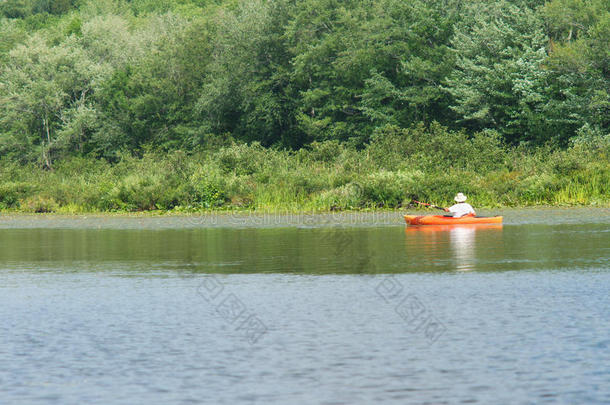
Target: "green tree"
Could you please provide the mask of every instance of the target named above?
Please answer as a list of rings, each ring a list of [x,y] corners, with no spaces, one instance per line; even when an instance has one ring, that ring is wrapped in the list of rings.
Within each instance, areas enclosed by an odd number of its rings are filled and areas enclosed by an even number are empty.
[[[283,1],[269,2],[258,0],[248,0],[233,12],[222,8],[214,18],[216,29],[213,41],[212,59],[206,71],[206,77],[198,104],[201,116],[210,131],[217,133],[231,132],[239,139],[247,141],[259,141],[264,145],[280,144],[286,146],[302,146],[302,140],[297,132],[293,131],[294,124],[293,99],[290,94],[289,62],[290,56],[283,42],[283,28],[286,23],[288,3]]]
[[[152,17],[154,30],[135,33],[131,36],[133,41],[140,42],[145,50],[136,58],[126,56],[125,60],[119,57],[117,67],[110,79],[105,82],[96,98],[107,120],[114,123],[114,129],[108,132],[115,134],[115,141],[108,143],[108,134],[100,134],[98,149],[102,150],[114,143],[115,148],[124,146],[134,150],[148,143],[167,149],[197,144],[199,122],[194,115],[193,110],[201,88],[210,52],[206,20],[189,21],[175,14],[168,14],[160,17],[156,16]]]
[[[545,100],[543,94],[546,78],[542,65],[546,56],[543,22],[535,12],[527,8],[520,8],[502,0],[491,3],[480,1],[472,2],[465,8],[463,21],[456,25],[455,33],[451,42],[456,56],[456,68],[446,81],[446,89],[455,100],[451,107],[459,116],[462,122],[471,130],[496,129],[510,142],[534,140],[540,141],[549,136],[541,113]]]
[[[30,2],[25,0],[6,0],[0,4],[0,13],[6,17],[11,18],[23,18],[31,14],[32,11]]]
[[[55,47],[49,47],[41,35],[35,35],[24,45],[18,46],[9,53],[9,59],[0,75],[0,82],[4,84],[0,89],[0,133],[5,134],[4,145],[22,145],[17,151],[6,150],[5,153],[16,153],[23,159],[33,159],[37,154],[43,166],[51,169],[55,153],[61,153],[65,147],[72,151],[75,142],[82,148],[82,135],[76,140],[64,139],[58,143],[58,136],[64,128],[70,125],[70,110],[87,105],[96,82],[106,72],[90,60],[74,39]]]
[[[27,32],[21,27],[19,25],[17,21],[3,18],[0,18],[0,64],[4,59],[10,50],[16,45],[24,41],[27,36]]]
[[[392,0],[339,2],[332,0],[310,0],[300,4],[287,29],[287,37],[295,55],[293,76],[294,86],[299,92],[299,116],[302,129],[314,138],[350,139],[359,145],[367,141],[374,128],[388,124],[409,125],[413,122],[440,119],[447,108],[448,97],[440,87],[443,78],[450,72],[452,56],[447,47],[457,13],[445,9],[446,1],[420,1],[408,2]]]
[[[374,47],[378,50],[377,63],[365,81],[365,87],[362,94],[361,109],[378,127],[389,123],[406,127],[415,122],[452,121],[452,115],[448,108],[449,98],[441,86],[445,77],[450,74],[453,67],[453,55],[448,47],[453,25],[459,17],[454,8],[446,9],[447,3],[443,1],[413,2],[390,1],[379,2],[380,9],[364,38],[375,38]]]
[[[558,134],[565,140],[583,128],[591,128],[596,131],[610,133],[610,48],[607,43],[610,36],[610,3],[600,0],[587,1],[573,0],[555,0],[548,3],[541,10],[546,22],[551,44],[548,57],[545,63],[545,68],[549,75],[549,85],[547,91],[549,102],[545,112],[547,119],[554,124],[553,134]]]

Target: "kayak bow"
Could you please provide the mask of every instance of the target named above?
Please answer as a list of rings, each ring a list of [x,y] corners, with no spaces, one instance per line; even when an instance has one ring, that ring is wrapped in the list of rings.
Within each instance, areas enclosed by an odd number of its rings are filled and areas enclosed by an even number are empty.
[[[448,216],[436,215],[425,215],[421,216],[409,215],[404,215],[406,223],[410,225],[442,225],[465,224],[502,224],[503,216],[486,217],[468,216],[457,218]]]

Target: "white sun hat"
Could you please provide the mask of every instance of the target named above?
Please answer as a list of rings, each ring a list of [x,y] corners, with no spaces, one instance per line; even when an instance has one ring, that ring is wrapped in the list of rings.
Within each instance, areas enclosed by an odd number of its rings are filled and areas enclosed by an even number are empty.
[[[464,194],[460,192],[455,196],[454,200],[459,203],[465,202],[467,199],[467,198]]]

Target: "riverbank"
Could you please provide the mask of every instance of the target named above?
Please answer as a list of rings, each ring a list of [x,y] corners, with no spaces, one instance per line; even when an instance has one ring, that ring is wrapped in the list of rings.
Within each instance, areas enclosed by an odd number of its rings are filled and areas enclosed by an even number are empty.
[[[196,214],[159,212],[76,214],[57,214],[53,213],[39,214],[7,213],[0,214],[0,229],[131,229],[136,230],[223,228],[324,228],[405,226],[403,215],[408,212],[433,213],[433,211],[403,210],[394,210],[335,212],[303,212],[299,213],[283,212],[238,212],[218,211]],[[610,208],[572,207],[537,207],[530,208],[476,209],[480,215],[504,215],[504,225],[511,226],[515,225],[584,224],[610,224]]]
[[[406,208],[413,199],[448,206],[458,191],[466,194],[474,206],[481,208],[544,206],[610,206],[610,164],[608,143],[578,143],[567,149],[508,147],[492,134],[480,133],[470,137],[463,133],[450,132],[440,126],[431,128],[389,129],[365,148],[360,150],[334,141],[314,143],[307,149],[292,151],[265,148],[256,143],[250,145],[233,143],[214,148],[194,151],[148,152],[141,156],[119,155],[114,162],[100,159],[73,157],[56,162],[52,170],[42,170],[39,166],[0,162],[0,211],[30,213],[98,213],[121,212],[197,213],[206,211],[293,212],[359,211]]]

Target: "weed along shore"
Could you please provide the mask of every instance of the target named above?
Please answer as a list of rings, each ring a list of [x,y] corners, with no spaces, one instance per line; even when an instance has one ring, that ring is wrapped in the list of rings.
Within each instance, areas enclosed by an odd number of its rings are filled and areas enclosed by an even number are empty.
[[[140,157],[124,154],[116,162],[73,156],[56,163],[53,170],[41,170],[36,164],[24,165],[4,161],[1,166],[0,189],[0,210],[7,212],[39,213],[136,212],[152,211],[182,213],[209,211],[309,212],[393,209],[408,206],[413,199],[447,205],[458,190],[464,192],[475,205],[481,208],[578,205],[607,206],[610,202],[610,162],[608,145],[574,145],[566,149],[509,147],[494,136],[481,133],[472,138],[461,132],[453,132],[439,125],[430,128],[390,129],[362,150],[332,141],[316,142],[298,151],[265,148],[258,144],[233,143],[214,149],[202,149],[197,151],[149,152]]]

